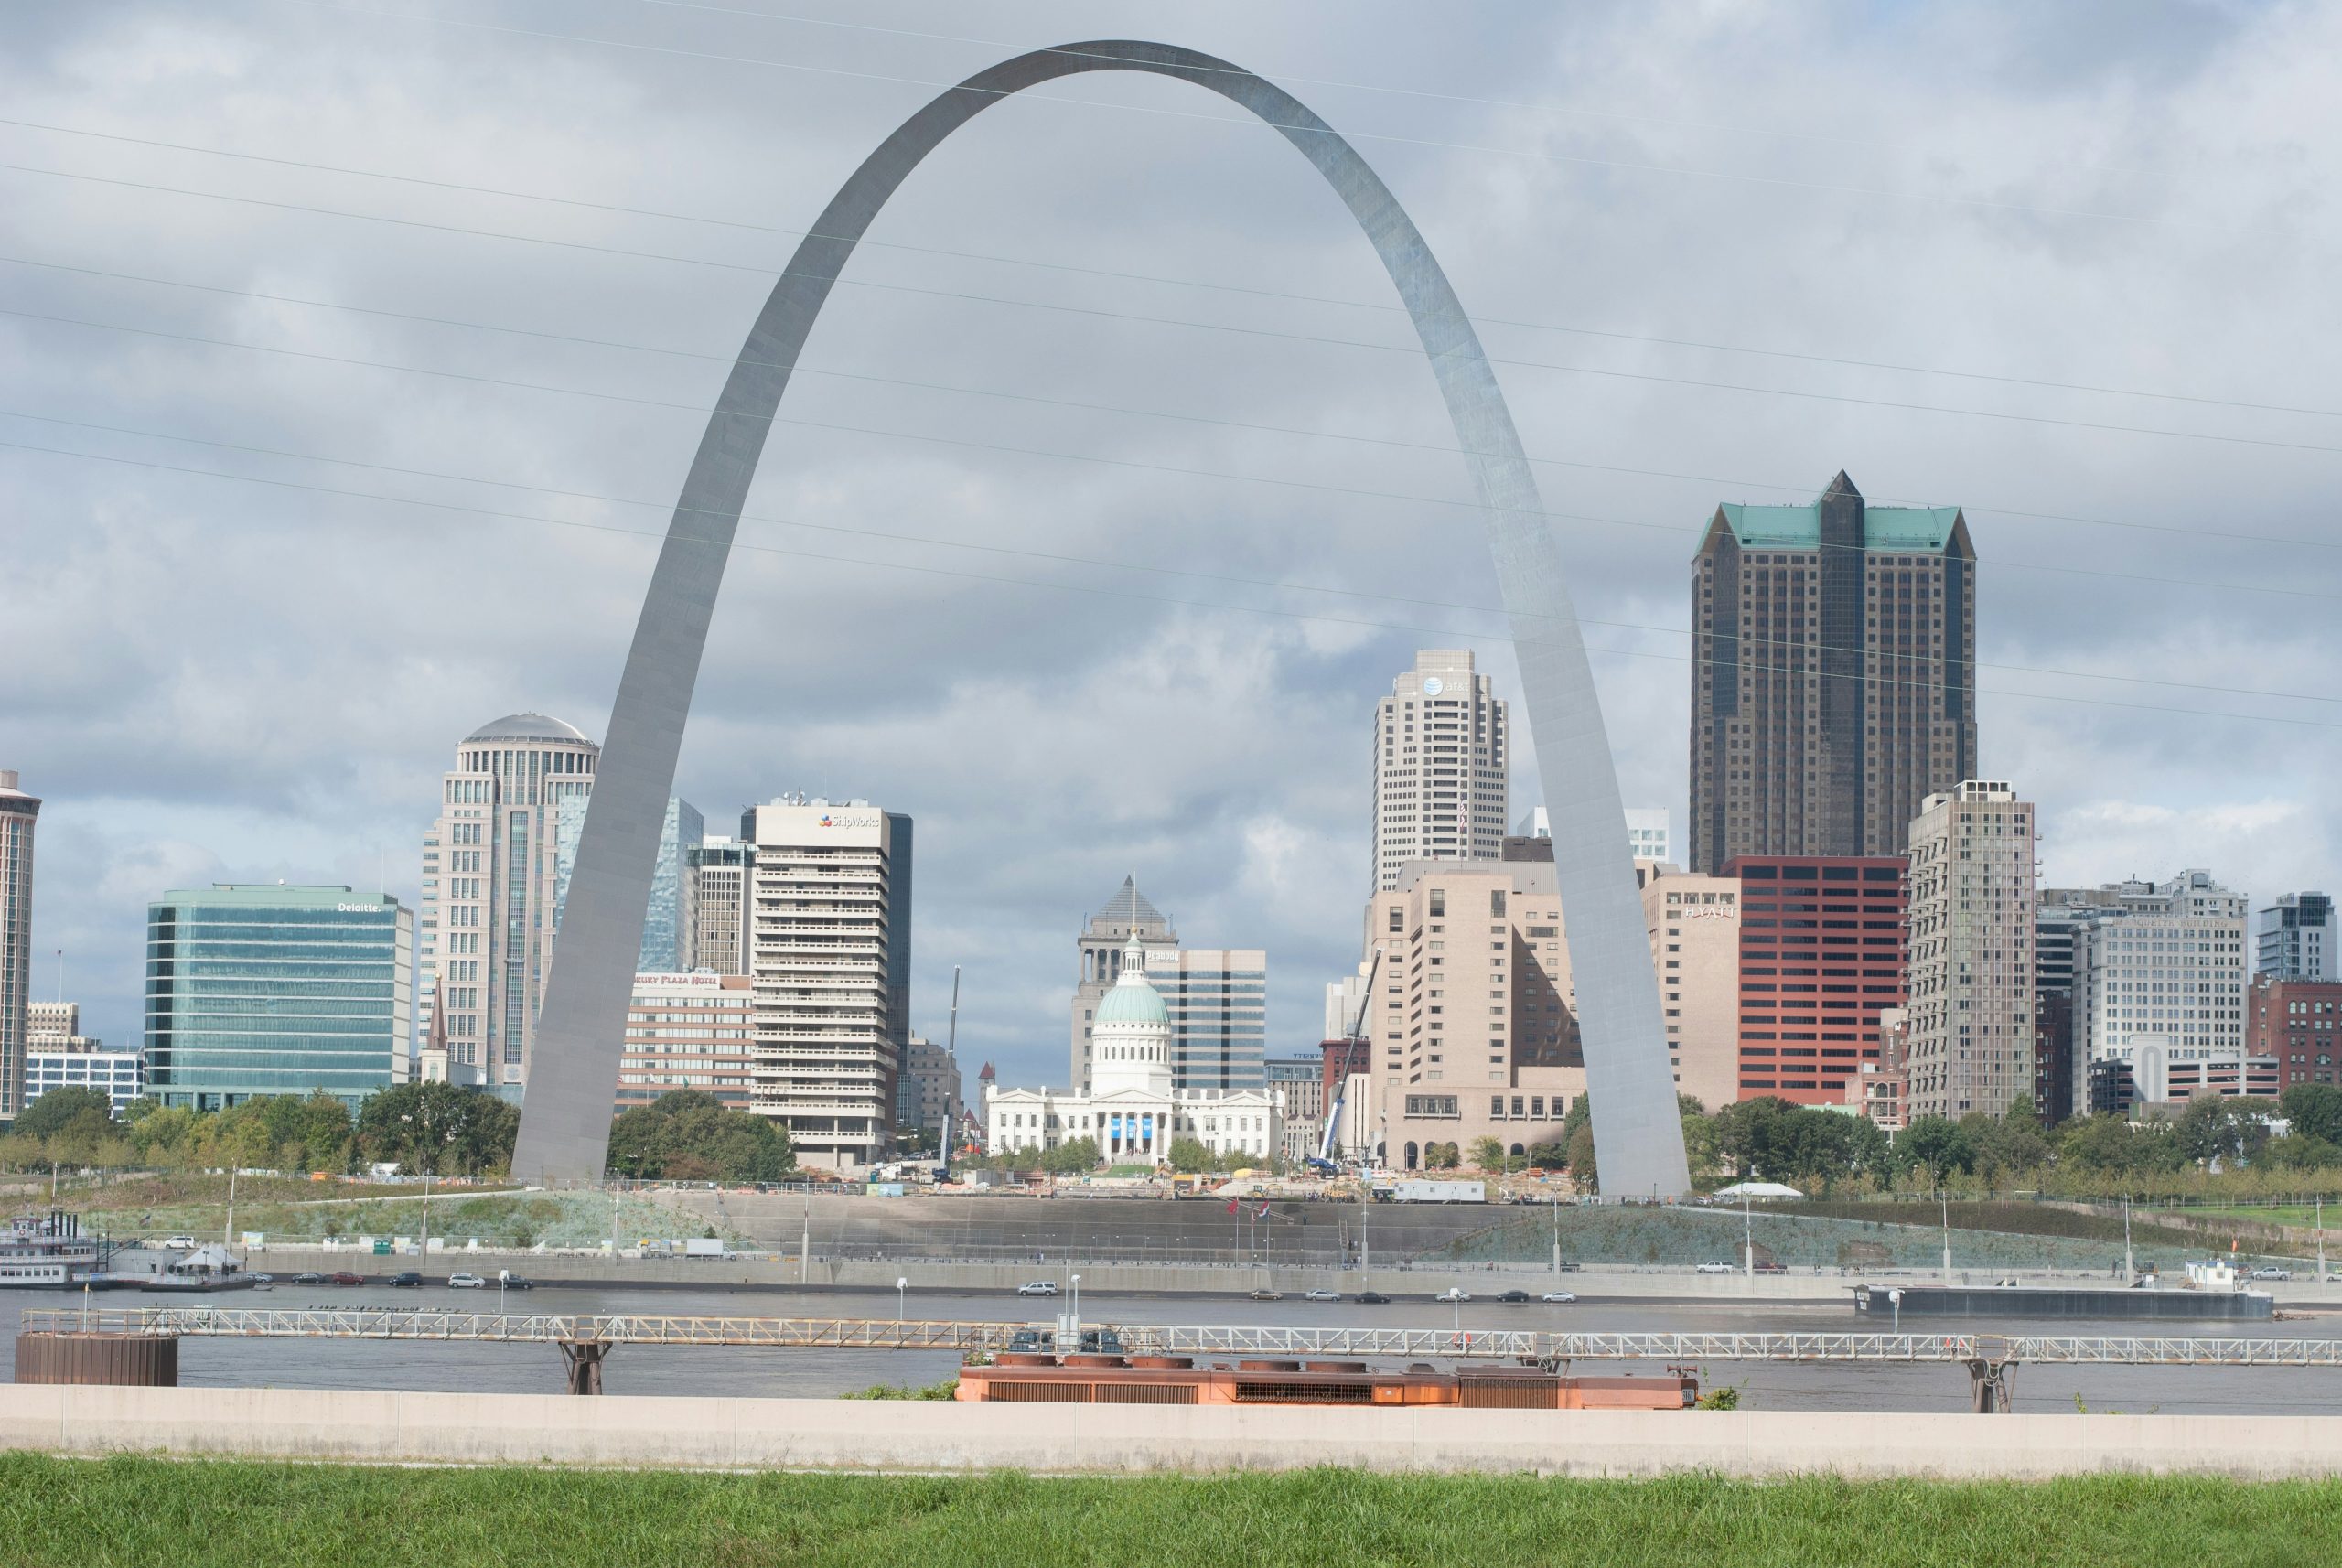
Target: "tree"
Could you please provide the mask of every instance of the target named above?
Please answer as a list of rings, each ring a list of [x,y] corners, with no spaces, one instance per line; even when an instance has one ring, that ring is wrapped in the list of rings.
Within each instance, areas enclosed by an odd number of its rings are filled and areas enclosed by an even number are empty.
[[[486,1091],[437,1081],[398,1086],[370,1096],[360,1107],[357,1128],[357,1147],[368,1160],[397,1164],[410,1173],[475,1174],[509,1169],[519,1118],[518,1109],[507,1101]]]
[[[1085,1136],[1071,1140],[1044,1153],[1041,1157],[1041,1169],[1058,1175],[1087,1174],[1096,1168],[1103,1157],[1094,1138]]]
[[[1976,1154],[1961,1126],[1941,1116],[1922,1116],[1913,1119],[1895,1143],[1899,1162],[1907,1168],[1923,1172],[1933,1185],[1941,1187],[1951,1173],[1973,1171]]]
[[[1571,1163],[1566,1144],[1557,1141],[1545,1141],[1528,1145],[1525,1161],[1530,1168],[1552,1171],[1567,1168]]]
[[[1484,1171],[1502,1168],[1507,1159],[1506,1147],[1500,1140],[1491,1135],[1484,1135],[1472,1141],[1469,1151],[1470,1162],[1475,1167]]]
[[[2267,1118],[2278,1110],[2276,1103],[2263,1099],[2204,1095],[2191,1101],[2174,1125],[2172,1134],[2185,1158],[2200,1163],[2250,1161],[2268,1140]]]
[[[1590,1119],[1569,1135],[1566,1146],[1566,1167],[1581,1190],[1593,1190],[1598,1187],[1597,1160]]]
[[[2283,1114],[2291,1121],[2293,1134],[2320,1140],[2330,1145],[2342,1146],[2342,1088],[2325,1084],[2297,1084],[2284,1090],[2280,1101]]]
[[[2310,1172],[2342,1165],[2342,1148],[2321,1138],[2297,1133],[2270,1139],[2263,1147],[2257,1163],[2267,1169],[2294,1172]]]
[[[665,1092],[648,1106],[630,1109],[612,1122],[611,1156],[613,1167],[628,1175],[649,1179],[746,1182],[782,1180],[797,1167],[785,1129],[766,1117],[727,1108],[714,1095],[688,1090]]]
[[[1174,1137],[1169,1149],[1169,1160],[1175,1171],[1182,1173],[1199,1173],[1210,1171],[1215,1164],[1212,1153],[1200,1140],[1191,1136]]]
[[[103,1090],[82,1087],[68,1087],[50,1090],[36,1100],[16,1119],[13,1133],[27,1138],[48,1139],[73,1129],[85,1136],[93,1132],[102,1136],[113,1129],[112,1101]]]
[[[1425,1168],[1436,1170],[1453,1170],[1461,1164],[1461,1153],[1457,1144],[1452,1142],[1427,1144],[1424,1150],[1423,1162]]]

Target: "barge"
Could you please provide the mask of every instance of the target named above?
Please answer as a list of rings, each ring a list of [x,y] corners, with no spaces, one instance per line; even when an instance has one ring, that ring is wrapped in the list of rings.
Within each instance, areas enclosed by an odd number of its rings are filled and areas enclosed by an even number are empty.
[[[1423,1362],[1390,1369],[1354,1360],[1243,1359],[1226,1362],[1179,1355],[1076,1353],[1061,1356],[1039,1350],[1001,1352],[991,1362],[962,1367],[955,1397],[962,1402],[1192,1405],[1333,1405],[1393,1408],[1680,1410],[1697,1404],[1698,1380],[1688,1369],[1670,1368],[1664,1376],[1575,1377],[1531,1364],[1460,1367],[1444,1370]]]

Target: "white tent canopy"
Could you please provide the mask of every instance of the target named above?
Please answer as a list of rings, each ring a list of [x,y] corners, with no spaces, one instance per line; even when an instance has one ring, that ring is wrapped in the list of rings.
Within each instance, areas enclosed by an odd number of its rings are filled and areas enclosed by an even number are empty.
[[[1797,1198],[1805,1196],[1799,1190],[1782,1184],[1760,1181],[1745,1181],[1718,1190],[1714,1196],[1720,1198],[1734,1197],[1758,1198]]]

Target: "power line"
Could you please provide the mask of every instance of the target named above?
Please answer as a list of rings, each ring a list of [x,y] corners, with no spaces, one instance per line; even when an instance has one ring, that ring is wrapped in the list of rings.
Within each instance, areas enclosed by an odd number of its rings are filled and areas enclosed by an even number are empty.
[[[2254,234],[2284,239],[2281,231],[1932,193],[1905,191],[1842,183],[1801,180],[1529,149],[1461,143],[1237,116],[1074,98],[1029,91],[996,93],[1003,101],[1047,103],[1199,121],[1250,129],[1269,129],[1284,134],[1331,134],[1352,140],[1503,156],[1688,178],[1939,204],[1979,210],[2090,220],[2157,227],[2211,230],[2225,235]],[[965,88],[963,83],[777,59],[533,29],[435,16],[387,11],[321,0],[281,0],[307,8],[706,61],[766,67],[804,73],[918,87],[936,91]]]
[[[955,568],[838,556],[734,541],[729,549],[892,571],[902,571],[1013,585],[1057,589],[1193,608],[1229,611],[1499,643],[1518,640],[1506,636],[1263,607],[1172,598],[1101,586],[968,572]],[[500,510],[472,505],[161,463],[149,460],[0,440],[0,449],[17,450],[303,492],[382,502],[657,541],[676,537],[666,532]],[[2342,730],[2342,722],[2243,714],[1978,686],[1979,694],[2254,723]],[[1936,691],[1934,683],[1767,665],[1760,673],[1810,675],[1815,678],[1867,680],[1870,683]],[[1645,650],[1595,648],[1588,651],[1709,667],[1717,661]],[[1129,566],[1119,569],[1152,571],[1157,568]]]
[[[1478,510],[1491,510],[1479,501],[1160,463],[807,419],[777,414],[756,416],[768,424],[1109,467],[1370,499]],[[3,316],[363,368],[707,415],[715,412],[711,407],[639,396],[270,346],[0,307]],[[2206,581],[2025,562],[2001,562],[2004,569],[2185,587],[2193,591],[2221,590],[2333,600],[2340,596],[2299,587]],[[1531,508],[1495,508],[1501,510],[1553,521],[1586,522],[1679,533],[1693,532],[1677,525]],[[1817,544],[1802,549],[1858,548]]]
[[[2340,410],[2058,381],[1674,338],[1503,317],[1475,315],[1476,323],[1642,344],[2034,388],[2319,417],[2342,417]],[[787,227],[385,172],[0,116],[0,125],[134,145],[510,199],[526,200],[608,213],[736,229],[747,231],[798,238],[839,238]],[[855,245],[1107,278],[1384,313],[1406,313],[1404,305],[1350,299],[863,238]]]
[[[1,254],[0,263],[103,278],[477,331],[501,333],[554,342],[688,359],[712,363],[778,367],[778,361],[746,360],[731,354],[568,334],[190,282]],[[798,374],[1262,433],[1285,435],[1447,455],[1479,456],[1447,445],[1259,423],[818,368],[799,364],[791,368]],[[1963,504],[1962,510],[2006,516],[2209,539],[2224,542],[2266,543],[2292,549],[2342,549],[2342,539],[2322,540]],[[1531,464],[1702,483],[1809,493],[1812,487],[1533,456],[1526,456]],[[1892,497],[1872,498],[1878,504],[1891,504]]]
[[[1280,580],[1256,578],[876,530],[857,525],[826,524],[743,511],[738,520],[938,548],[959,549],[1106,569],[1144,572],[1295,593],[1316,593],[1490,615],[1511,615],[1504,607],[1469,604]],[[204,446],[223,451],[362,469],[407,477],[519,490],[553,498],[678,513],[722,516],[718,512],[634,498],[241,443],[0,408],[0,416],[100,433]],[[1977,669],[2295,701],[2342,703],[2342,695],[2266,690],[1979,660]],[[1671,636],[1694,636],[1694,628],[1575,617],[1578,624]],[[1762,649],[1799,650],[1801,641],[1742,635],[1735,640]]]
[[[2306,452],[2342,454],[2342,446],[2145,426],[1919,403],[1483,355],[1488,364],[1617,380],[2012,423]],[[1,162],[2,170],[306,213],[543,245],[579,252],[703,266],[772,277],[798,276],[786,269],[556,240],[248,197]],[[838,285],[1080,316],[1413,355],[1420,351],[1416,345],[1398,345],[931,288],[840,276],[830,281]]]

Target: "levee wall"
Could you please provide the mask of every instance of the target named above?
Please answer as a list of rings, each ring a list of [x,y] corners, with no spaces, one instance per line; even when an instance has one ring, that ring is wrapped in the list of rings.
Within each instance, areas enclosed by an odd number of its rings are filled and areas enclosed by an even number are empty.
[[[1692,1469],[1754,1477],[1802,1474],[2033,1478],[2098,1472],[2188,1473],[2259,1479],[2342,1475],[2342,1418],[2055,1414],[1989,1416],[1921,1414],[1112,1407],[214,1389],[43,1388],[0,1387],[0,1446],[85,1455],[123,1452],[374,1463],[574,1465],[681,1468],[958,1471],[1011,1468],[1051,1474],[1271,1470],[1331,1465],[1385,1471],[1521,1473],[1639,1477]]]

